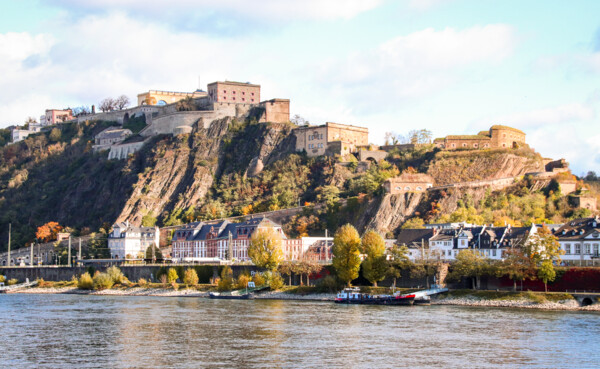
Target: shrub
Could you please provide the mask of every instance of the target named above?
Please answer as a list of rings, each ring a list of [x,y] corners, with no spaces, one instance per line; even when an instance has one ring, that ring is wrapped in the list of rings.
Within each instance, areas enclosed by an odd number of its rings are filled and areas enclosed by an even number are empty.
[[[143,278],[139,278],[137,282],[140,287],[146,287],[148,285],[148,281],[147,280]]]
[[[233,289],[234,285],[233,273],[230,267],[229,266],[225,266],[222,271],[221,273],[221,277],[217,284],[217,290],[220,291],[229,291]]]
[[[195,286],[198,284],[199,280],[198,276],[195,270],[196,269],[189,268],[185,270],[184,275],[183,282],[188,286]]]
[[[245,274],[242,274],[238,276],[236,287],[238,289],[245,289],[250,281],[251,281],[251,277],[249,275]]]
[[[167,284],[167,276],[166,274],[162,274],[160,277],[160,282],[162,283],[162,287],[165,288],[166,288]]]
[[[113,284],[121,284],[127,281],[127,279],[119,268],[115,266],[112,266],[107,269],[106,274],[108,274],[111,278],[113,282]]]
[[[167,274],[167,279],[168,283],[171,283],[176,282],[179,277],[178,278],[177,272],[175,268],[169,268]]]
[[[85,273],[81,275],[77,283],[77,287],[80,289],[90,290],[94,288],[94,281],[88,272],[85,272]]]
[[[540,304],[546,302],[546,299],[544,295],[538,293],[530,292],[532,291],[528,291],[525,293],[525,297],[529,300],[537,304]]]
[[[277,272],[267,272],[267,277],[266,275],[267,282],[271,290],[277,290],[281,289],[284,285],[284,283],[283,279],[279,273]]]
[[[0,282],[5,282],[6,280],[5,276],[0,274]]]
[[[335,293],[342,289],[343,287],[341,283],[333,276],[329,275],[322,279],[317,285],[317,291],[323,293]]]
[[[38,287],[50,287],[51,285],[51,283],[45,281],[45,280],[41,278],[39,279],[38,280]]]
[[[262,273],[256,273],[252,278],[252,279],[257,287],[265,285],[265,279]]]
[[[7,283],[8,286],[14,285],[18,283],[18,280],[14,278],[13,279],[9,279]]]
[[[100,273],[93,277],[93,288],[96,290],[110,289],[113,285],[114,284],[113,280],[109,274],[105,273]]]

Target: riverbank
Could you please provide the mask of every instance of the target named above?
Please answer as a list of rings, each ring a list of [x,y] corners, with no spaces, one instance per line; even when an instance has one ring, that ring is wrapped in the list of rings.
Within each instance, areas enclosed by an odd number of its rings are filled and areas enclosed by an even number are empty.
[[[484,291],[468,291],[460,290],[432,297],[431,305],[446,305],[484,307],[495,307],[544,310],[593,311],[600,311],[600,303],[584,307],[579,306],[578,302],[569,294],[547,294],[527,292],[519,293]],[[81,290],[74,286],[63,286],[61,287],[35,287],[23,289],[11,293],[28,294],[67,294],[90,295],[139,296],[174,297],[199,297],[208,298],[210,291],[191,288],[181,288],[177,289],[157,287],[138,287],[116,288],[97,291]],[[335,298],[335,294],[329,293],[298,293],[294,289],[286,291],[268,291],[256,294],[254,299],[293,300],[330,302]]]

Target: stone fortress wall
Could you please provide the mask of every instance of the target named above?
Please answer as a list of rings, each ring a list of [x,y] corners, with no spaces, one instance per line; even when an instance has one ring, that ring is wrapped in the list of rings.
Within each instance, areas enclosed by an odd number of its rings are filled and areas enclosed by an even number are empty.
[[[475,135],[450,135],[443,138],[438,138],[434,140],[434,144],[439,148],[448,150],[465,149],[482,149],[505,148],[516,148],[526,146],[526,134],[518,129],[501,125],[494,125],[487,131],[482,131]]]

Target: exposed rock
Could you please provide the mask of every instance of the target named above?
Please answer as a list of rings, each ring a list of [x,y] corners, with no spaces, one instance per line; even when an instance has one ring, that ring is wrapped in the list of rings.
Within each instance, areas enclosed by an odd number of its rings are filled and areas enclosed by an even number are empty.
[[[368,206],[358,225],[359,229],[373,229],[384,233],[389,232],[393,232],[409,217],[413,215],[420,202],[426,195],[422,193],[416,193],[408,192],[401,194],[384,194],[380,201],[374,200]]]

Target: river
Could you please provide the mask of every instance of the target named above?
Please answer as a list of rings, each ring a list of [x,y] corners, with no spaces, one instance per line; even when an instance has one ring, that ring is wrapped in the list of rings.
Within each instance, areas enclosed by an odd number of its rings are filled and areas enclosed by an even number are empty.
[[[585,368],[600,367],[600,314],[593,312],[575,312],[441,306],[390,307],[386,306],[350,306],[319,302],[266,300],[233,301],[189,298],[58,295],[10,295],[0,295],[0,362],[3,368],[140,368],[171,367],[184,368],[221,367],[265,368],[278,367],[334,367],[347,368],[412,367],[469,368],[492,367],[523,368]]]

